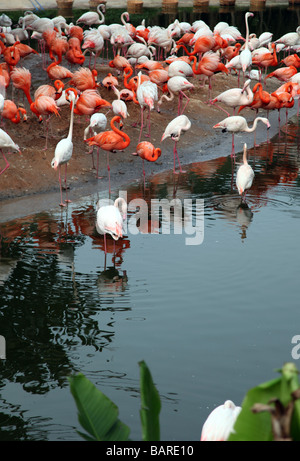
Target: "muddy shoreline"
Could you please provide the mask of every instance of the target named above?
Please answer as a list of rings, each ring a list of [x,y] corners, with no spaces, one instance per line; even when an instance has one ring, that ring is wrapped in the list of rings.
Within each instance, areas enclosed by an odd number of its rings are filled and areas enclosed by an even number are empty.
[[[22,94],[11,94],[11,86],[7,93],[7,98],[17,101],[27,109],[28,121],[17,124],[5,119],[2,127],[20,147],[23,155],[11,154],[7,156],[10,166],[0,177],[0,221],[4,222],[16,218],[51,209],[59,209],[60,197],[59,193],[58,172],[51,168],[51,162],[57,142],[67,135],[69,127],[69,109],[66,105],[61,108],[60,117],[52,117],[48,149],[44,151],[45,143],[45,134],[44,127],[30,111],[27,101]],[[231,134],[213,129],[213,125],[226,117],[225,113],[216,107],[207,104],[208,86],[202,88],[198,79],[194,77],[195,90],[189,93],[190,101],[185,112],[191,121],[192,127],[181,139],[178,145],[179,158],[182,165],[211,160],[216,158],[229,156],[231,151]],[[89,121],[86,117],[75,116],[73,140],[74,146],[73,155],[68,167],[69,198],[73,201],[100,192],[108,191],[108,179],[106,165],[106,153],[100,150],[100,174],[104,178],[96,180],[96,173],[92,166],[92,156],[87,154],[89,149],[83,139],[83,132]],[[135,150],[138,141],[139,127],[133,128],[132,124],[140,118],[140,108],[131,101],[128,105],[129,118],[125,120],[123,129],[131,138],[130,146],[123,152],[110,154],[111,176],[111,189],[117,191],[129,183],[142,180],[142,159],[131,155]],[[161,107],[161,112],[151,111],[151,142],[162,149],[162,154],[156,163],[145,162],[146,179],[157,173],[173,169],[173,143],[170,139],[160,142],[165,127],[177,114],[177,99],[171,102],[164,102]],[[32,95],[38,86],[50,82],[46,73],[41,67],[39,56],[28,56],[22,64],[32,72]],[[212,97],[216,96],[227,89],[237,86],[237,77],[232,75],[217,74],[213,80]],[[264,125],[259,125],[256,134],[256,143],[264,142],[278,133],[278,112],[272,111],[269,118],[272,127],[267,132]],[[249,150],[254,146],[254,133],[243,133],[235,137],[236,153],[241,152],[243,143],[247,143]],[[102,80],[109,73],[118,74],[104,63],[97,65],[98,79]],[[280,87],[280,82],[275,79],[268,79],[266,89],[270,92]],[[110,102],[116,98],[111,91],[101,87],[100,92],[102,97]],[[255,116],[255,111],[248,109],[241,112],[250,125]],[[298,101],[289,112],[289,117],[297,113]],[[281,126],[285,121],[285,111],[281,110]],[[112,119],[112,111],[107,114],[108,122]],[[119,89],[123,88],[122,81],[119,76]],[[259,115],[266,116],[264,112],[260,111]],[[94,160],[97,160],[95,148]],[[143,135],[141,140],[148,140]],[[252,81],[251,88],[256,83]]]

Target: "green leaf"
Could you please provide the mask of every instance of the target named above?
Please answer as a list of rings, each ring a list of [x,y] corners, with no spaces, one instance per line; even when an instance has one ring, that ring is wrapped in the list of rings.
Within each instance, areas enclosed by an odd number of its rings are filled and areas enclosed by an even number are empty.
[[[143,441],[160,441],[160,430],[159,417],[161,406],[159,394],[153,382],[151,374],[147,366],[144,361],[139,362],[140,370],[140,379],[141,401],[141,408],[140,413],[142,428],[142,437]]]
[[[118,419],[118,407],[106,396],[91,383],[82,373],[69,378],[70,389],[76,403],[78,411],[78,419],[81,425],[88,434],[78,433],[87,440],[102,441],[127,441],[130,433],[130,429]]]
[[[273,399],[279,399],[281,403],[285,406],[292,400],[291,393],[299,388],[298,373],[296,367],[292,364],[285,364],[281,371],[281,377],[272,380],[262,384],[248,391],[242,404],[242,409],[234,426],[235,433],[231,434],[228,441],[269,441],[273,440],[272,426],[271,421],[271,416],[269,412],[253,413],[252,410],[253,406],[258,403],[267,405]],[[299,440],[299,434],[300,410],[299,406],[300,402],[296,400],[293,416],[292,432],[293,440]]]

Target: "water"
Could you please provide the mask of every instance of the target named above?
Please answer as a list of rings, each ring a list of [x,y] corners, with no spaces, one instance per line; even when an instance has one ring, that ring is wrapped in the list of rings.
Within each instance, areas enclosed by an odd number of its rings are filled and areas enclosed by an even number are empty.
[[[202,245],[186,245],[187,233],[175,234],[173,222],[169,236],[161,233],[164,216],[154,223],[153,233],[129,234],[117,243],[115,256],[111,244],[105,261],[102,238],[95,233],[94,220],[98,195],[87,197],[61,211],[51,211],[1,224],[0,332],[6,339],[6,360],[0,360],[0,440],[80,440],[75,403],[70,393],[67,378],[71,373],[82,372],[119,406],[121,420],[131,427],[131,440],[141,440],[138,361],[146,360],[162,400],[161,440],[199,440],[202,425],[209,412],[228,398],[239,405],[248,389],[277,375],[274,370],[291,360],[292,337],[299,332],[299,238],[300,197],[299,192],[299,136],[298,121],[296,116],[289,123],[288,133],[282,132],[271,141],[249,151],[250,161],[255,171],[255,181],[247,197],[247,204],[242,206],[234,186],[235,173],[229,156],[188,166],[184,175],[174,177],[171,172],[152,177],[144,192],[142,182],[136,182],[122,189],[130,200],[145,198],[150,209],[152,199],[192,199],[194,219],[196,199],[204,199],[204,239]],[[127,219],[135,215],[132,209]]]

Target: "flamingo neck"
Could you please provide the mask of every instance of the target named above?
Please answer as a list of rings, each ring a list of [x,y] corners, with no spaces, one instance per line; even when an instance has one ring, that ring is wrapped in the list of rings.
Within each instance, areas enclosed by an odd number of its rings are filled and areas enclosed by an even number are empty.
[[[111,127],[113,131],[122,137],[124,141],[124,145],[123,146],[124,148],[128,146],[130,142],[130,139],[128,135],[119,129],[114,125],[115,122],[118,117],[114,117],[111,121]]]

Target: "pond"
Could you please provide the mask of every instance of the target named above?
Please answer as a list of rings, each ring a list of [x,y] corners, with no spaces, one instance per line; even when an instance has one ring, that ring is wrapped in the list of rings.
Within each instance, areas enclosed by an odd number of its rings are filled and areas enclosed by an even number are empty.
[[[161,398],[161,440],[198,440],[204,420],[213,408],[229,398],[239,405],[248,389],[273,377],[275,369],[291,359],[292,337],[299,332],[299,251],[300,184],[299,179],[299,122],[295,116],[279,135],[248,152],[255,172],[255,181],[243,205],[233,186],[236,169],[229,156],[187,166],[184,174],[174,177],[171,171],[155,176],[144,185],[141,181],[129,184],[122,189],[129,203],[136,204],[136,199],[143,199],[150,210],[154,199],[178,199],[178,205],[193,201],[183,210],[194,222],[200,212],[204,220],[202,238],[195,244],[187,244],[188,230],[181,226],[182,234],[174,218],[179,214],[163,212],[148,221],[140,218],[140,231],[134,235],[129,226],[127,235],[116,243],[115,254],[112,242],[108,239],[108,254],[104,254],[103,240],[95,231],[95,213],[98,194],[69,205],[67,210],[46,212],[1,224],[1,324],[1,332],[6,342],[6,360],[1,360],[0,440],[80,440],[75,404],[69,390],[67,376],[80,371],[119,406],[121,420],[131,427],[131,440],[141,440],[138,361],[146,360]],[[128,223],[135,215],[133,205],[128,214]],[[118,195],[120,191],[112,191],[112,199]],[[170,223],[170,233],[162,231]],[[203,208],[194,206],[198,202],[204,204]]]
[[[106,193],[97,193],[72,203],[64,210],[57,209],[0,223],[0,334],[5,338],[6,360],[0,360],[0,440],[82,440],[76,431],[80,430],[75,403],[69,389],[68,376],[80,371],[118,406],[121,420],[131,428],[131,440],[141,440],[139,380],[139,361],[144,360],[149,367],[161,399],[161,440],[172,441],[199,440],[203,422],[214,407],[229,399],[240,405],[248,389],[276,376],[276,370],[292,358],[292,338],[299,333],[299,225],[300,211],[299,146],[300,140],[298,119],[295,115],[275,137],[249,150],[249,160],[255,172],[255,180],[244,204],[235,190],[236,167],[229,155],[185,166],[186,173],[175,176],[169,171],[152,176],[145,185],[139,180],[112,190],[111,199],[123,193],[131,205],[127,219],[127,234],[114,245],[108,238],[108,252],[105,256],[103,239],[95,230],[96,207],[99,199],[107,199]],[[272,30],[279,10],[267,9],[250,26]],[[278,23],[278,36],[297,27],[299,14],[285,9],[286,18]],[[139,229],[134,230],[137,203],[143,203],[147,213],[140,216]],[[213,9],[206,21],[232,20]],[[244,11],[234,16],[243,33]],[[155,213],[151,213],[157,200],[164,205]],[[188,12],[179,11],[181,20],[188,20]],[[160,14],[157,18],[159,25],[167,17]],[[239,145],[244,137],[238,135]]]

